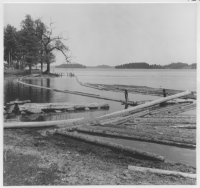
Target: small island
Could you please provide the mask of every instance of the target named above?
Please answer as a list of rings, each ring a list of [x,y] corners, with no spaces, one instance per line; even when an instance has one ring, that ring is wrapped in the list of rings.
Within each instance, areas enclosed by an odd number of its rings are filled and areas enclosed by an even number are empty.
[[[87,67],[81,64],[75,63],[73,64],[62,64],[54,67],[59,68],[85,68]]]
[[[173,63],[166,65],[155,65],[157,64],[149,65],[148,63],[144,62],[133,62],[135,63],[131,63],[115,66],[116,69],[196,69],[196,63],[194,63],[190,65],[186,63],[176,62],[178,63]]]

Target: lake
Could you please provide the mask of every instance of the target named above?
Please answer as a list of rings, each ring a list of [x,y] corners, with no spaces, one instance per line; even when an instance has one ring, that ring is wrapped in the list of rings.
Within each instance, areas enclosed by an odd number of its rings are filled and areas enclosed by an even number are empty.
[[[124,93],[118,92],[97,90],[95,89],[82,86],[77,82],[75,77],[68,77],[67,73],[71,72],[75,74],[81,82],[85,83],[114,84],[146,86],[158,88],[189,90],[196,91],[196,70],[184,70],[182,69],[178,70],[162,69],[164,70],[154,69],[116,69],[112,68],[104,69],[95,68],[79,69],[74,69],[52,68],[50,72],[59,73],[63,73],[63,77],[52,78],[50,79],[42,78],[30,79],[26,79],[26,83],[35,84],[61,90],[65,90],[85,92],[95,94],[101,95],[102,96],[115,98],[120,100],[124,100]],[[16,82],[16,79],[4,79],[4,104],[17,98],[21,100],[30,100],[35,103],[56,102],[72,102],[76,103],[93,102],[104,102],[109,104],[110,106],[109,110],[96,111],[76,113],[67,113],[61,117],[59,115],[53,118],[54,119],[73,118],[79,117],[92,118],[119,110],[125,109],[125,106],[120,103],[106,100],[98,99],[75,95],[46,90],[22,85]],[[152,96],[137,94],[133,94],[129,93],[129,100],[133,101],[148,100],[153,100],[159,98],[158,96]],[[51,118],[47,116],[45,120],[53,119]]]

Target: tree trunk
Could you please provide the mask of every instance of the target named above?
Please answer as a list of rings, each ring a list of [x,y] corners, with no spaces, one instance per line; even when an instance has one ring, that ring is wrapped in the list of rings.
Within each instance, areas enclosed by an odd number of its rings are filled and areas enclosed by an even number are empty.
[[[9,69],[10,67],[10,49],[9,52],[9,60],[8,65],[9,63]]]
[[[12,66],[13,66],[12,59],[12,50],[11,48],[10,60]]]
[[[46,74],[49,74],[50,72],[50,63],[48,59],[47,62],[47,67]]]
[[[43,72],[43,61],[41,61],[41,72]]]
[[[31,74],[32,67],[30,63],[29,68],[29,73]]]

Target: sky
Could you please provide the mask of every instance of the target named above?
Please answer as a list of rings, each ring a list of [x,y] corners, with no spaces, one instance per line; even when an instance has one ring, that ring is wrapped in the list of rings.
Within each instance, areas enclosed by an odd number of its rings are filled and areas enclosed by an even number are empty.
[[[20,3],[16,4],[12,3],[4,4],[4,26],[9,24],[20,30],[20,22],[24,19],[26,14],[30,14],[34,19],[41,18],[46,25],[49,25],[51,19],[54,23],[55,29],[53,33],[55,36],[62,33],[65,38],[69,39],[63,42],[69,47],[70,51],[68,54],[73,56],[72,63],[79,63],[88,66],[105,65],[114,66],[134,62],[145,62],[151,64],[157,64],[164,65],[173,62],[196,63],[196,30],[197,4],[191,3],[128,3],[103,3],[92,4],[90,3],[37,3]],[[65,59],[61,52],[56,52],[56,65],[65,63]]]

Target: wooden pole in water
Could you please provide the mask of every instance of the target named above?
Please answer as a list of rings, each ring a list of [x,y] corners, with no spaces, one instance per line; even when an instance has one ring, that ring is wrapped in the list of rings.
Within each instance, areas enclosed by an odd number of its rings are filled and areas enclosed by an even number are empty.
[[[36,122],[16,122],[4,123],[4,129],[19,128],[27,128],[42,127],[57,126],[61,127],[59,125],[67,126],[68,125],[72,125],[72,123],[83,119],[85,118],[77,118],[79,119],[74,119],[62,120],[52,121]]]
[[[181,172],[173,171],[158,169],[150,168],[143,167],[133,166],[129,165],[128,168],[130,170],[142,172],[144,173],[149,172],[157,174],[172,175],[180,176],[188,178],[192,178],[194,179],[196,178],[196,174],[185,173]]]
[[[152,106],[158,104],[171,100],[177,98],[188,95],[192,93],[191,91],[187,91],[177,94],[162,98],[149,102],[144,104],[129,108],[124,110],[118,111],[113,113],[98,117],[97,119],[100,118],[108,117],[117,115],[128,112],[134,112],[136,110]]]

